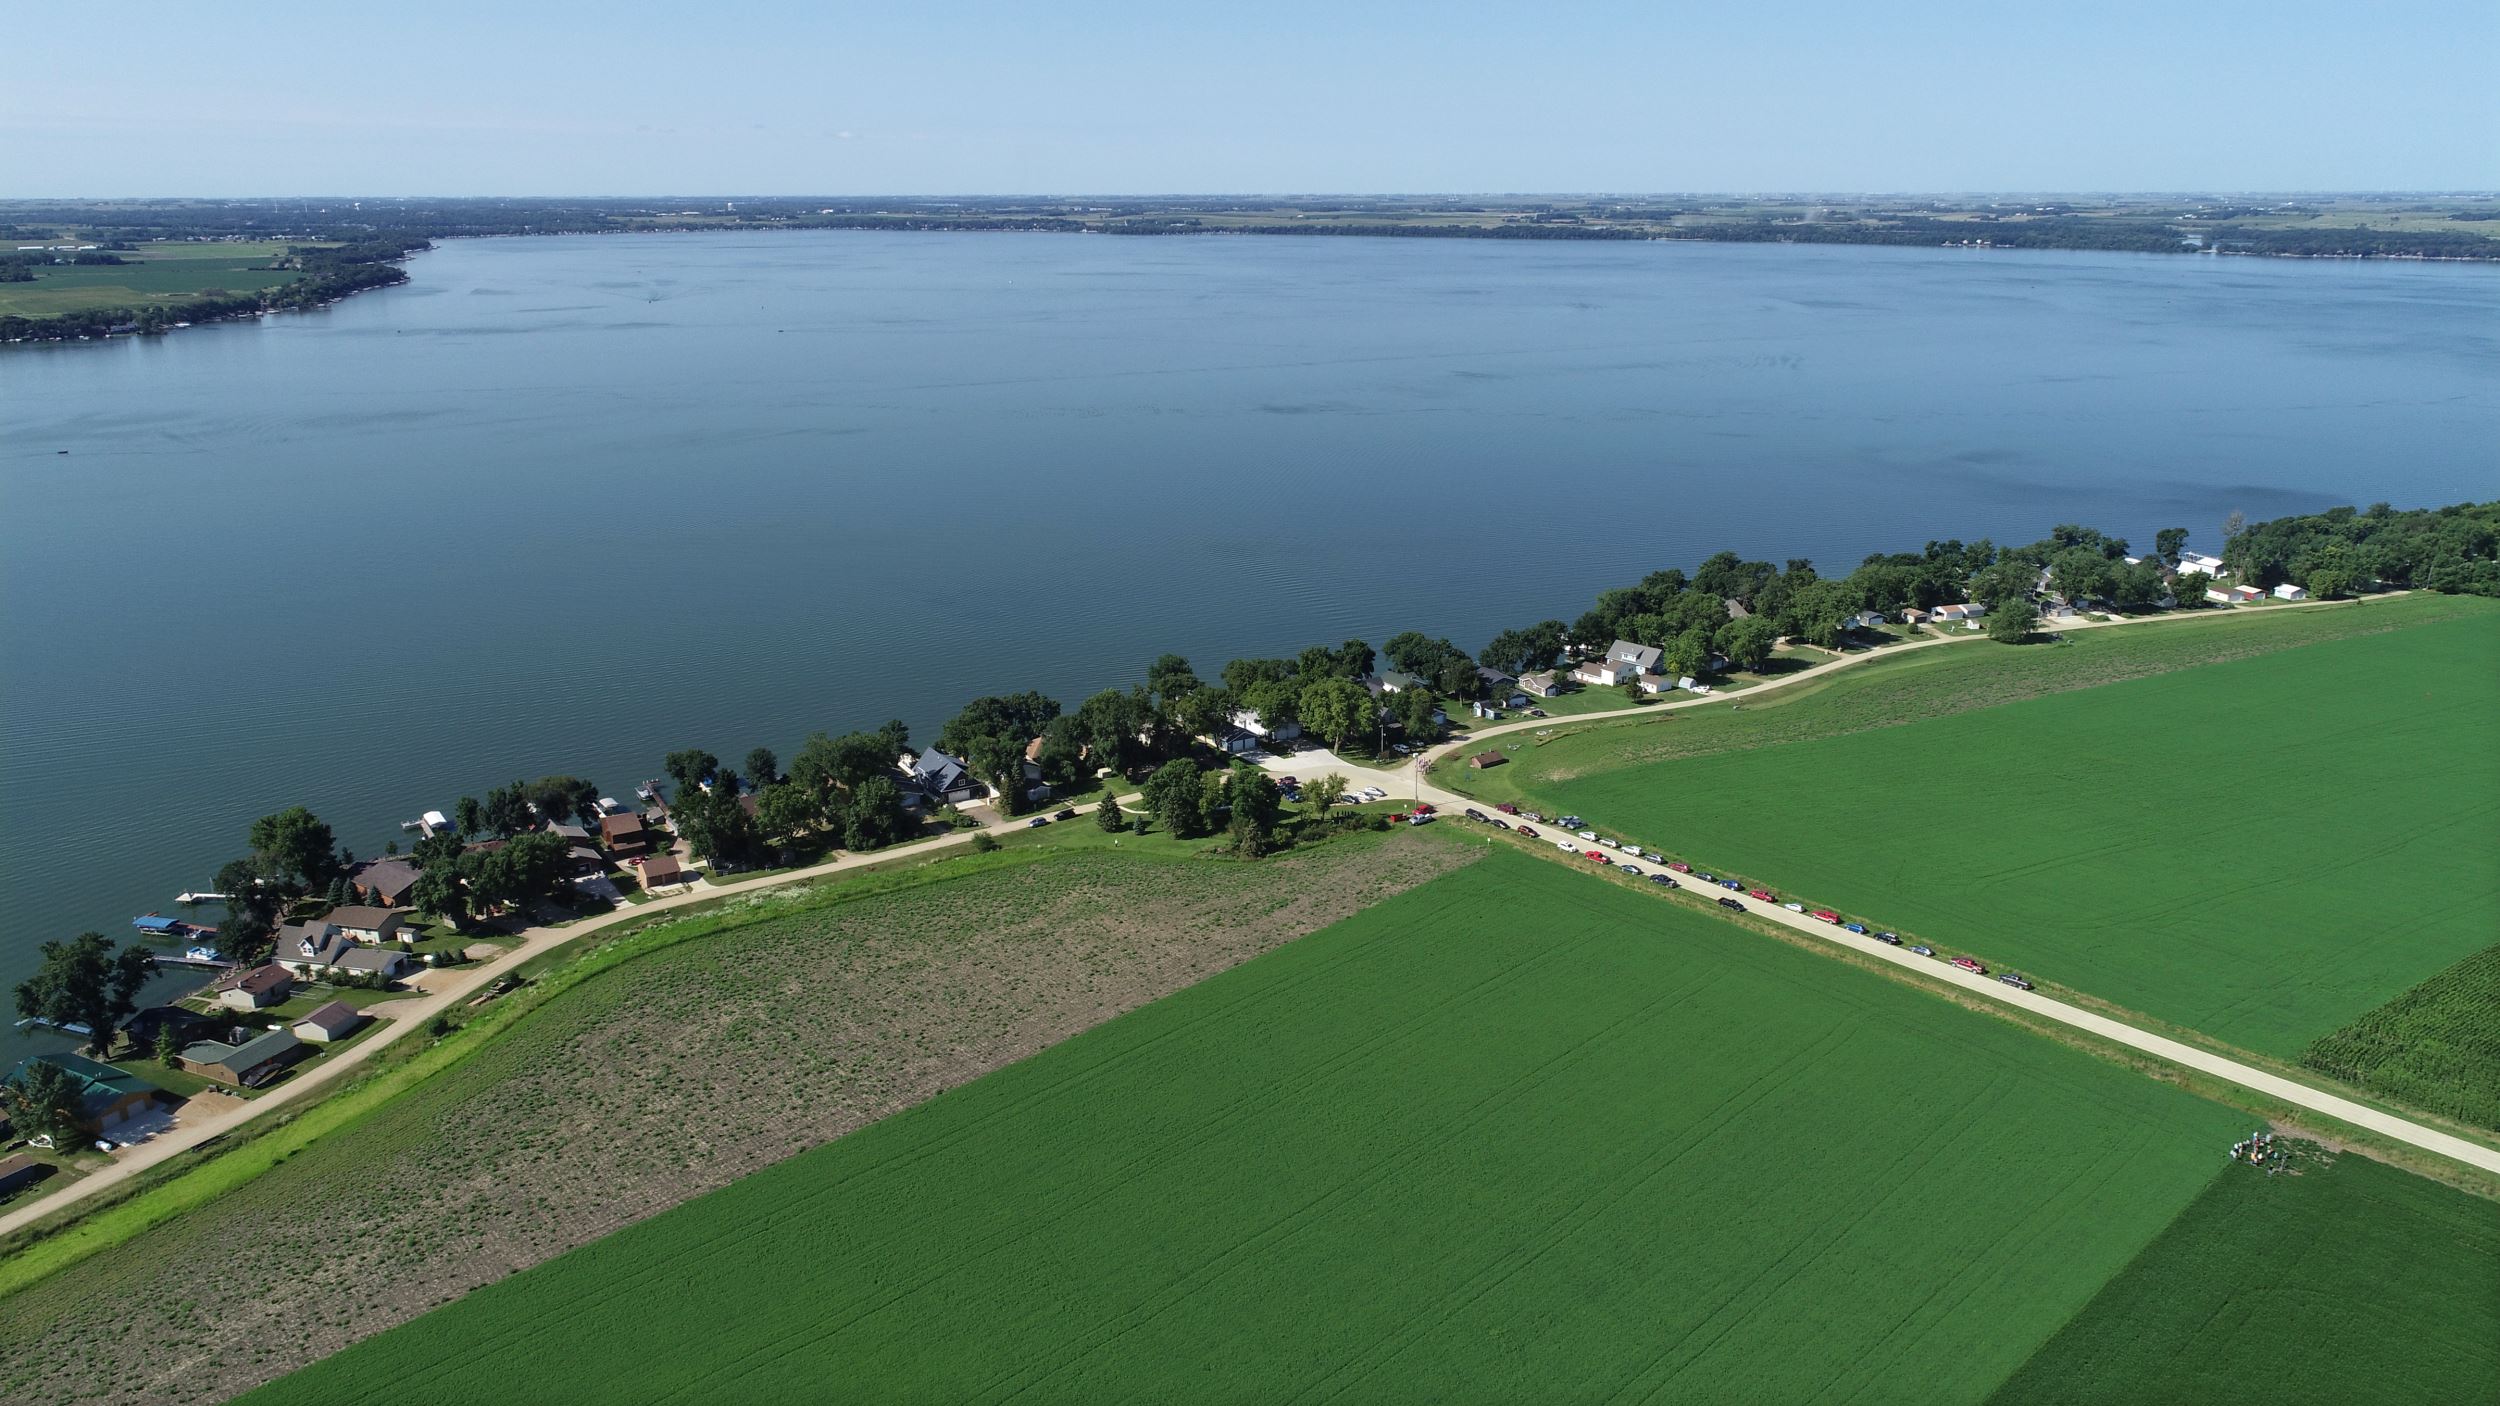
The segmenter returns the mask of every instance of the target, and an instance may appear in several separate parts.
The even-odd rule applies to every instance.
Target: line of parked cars
[[[1828,908],[1810,910],[1797,901],[1780,901],[1774,891],[1733,878],[1721,878],[1627,841],[1602,836],[1578,815],[1561,815],[1553,822],[1572,832],[1572,836],[1551,841],[1560,850],[1672,889],[1680,886],[1675,874],[1682,874],[1765,903],[1776,903],[1787,911],[1808,916],[1888,946],[1903,947],[1903,939],[1891,930],[1875,931]],[[1529,823],[1512,824],[1504,815],[1542,823],[1547,817],[1507,802],[1496,805],[1497,816],[1469,806],[1464,817],[1534,839],[1544,836]],[[1976,958],[1956,955],[1949,964],[1975,975],[1989,975],[1988,968]],[[2034,983],[2016,971],[1997,974],[1998,981],[2026,992],[2035,989]],[[1717,905],[1738,912],[1749,911],[1734,895],[1718,897]],[[1648,873],[1629,859],[1636,858],[1664,866],[1669,872]],[[1934,949],[1924,944],[1911,944],[1904,950],[1920,956],[1935,957]],[[1425,804],[1417,809],[1427,819],[1432,808]]]

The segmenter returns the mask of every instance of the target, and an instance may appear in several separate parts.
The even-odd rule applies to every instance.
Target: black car
[[[1715,875],[1706,871],[1702,871],[1696,876],[1705,883],[1716,884],[1720,882]]]
[[[1468,819],[1481,822],[1486,819],[1484,813],[1477,809],[1471,807],[1464,810],[1463,814]]]
[[[1893,946],[1902,946],[1902,941],[1895,933],[1888,931],[1874,933],[1875,940]]]
[[[1513,828],[1509,822],[1499,819],[1494,819],[1491,823],[1501,829],[1508,831]]]
[[[2029,980],[2018,973],[2007,973],[1999,976],[1998,981],[2020,990],[2029,991],[2034,989],[2034,984]]]
[[[1746,911],[1743,903],[1738,899],[1731,897],[1722,897],[1716,900],[1720,906],[1739,912]]]
[[[1051,818],[1057,821],[1065,821],[1075,819],[1078,812],[1073,808],[1063,808],[1053,814]]]

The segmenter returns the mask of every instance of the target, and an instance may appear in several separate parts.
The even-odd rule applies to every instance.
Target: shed
[[[1472,769],[1483,770],[1504,764],[1509,760],[1502,752],[1489,750],[1470,756],[1468,764]]]
[[[642,879],[646,889],[691,882],[694,876],[671,855],[661,854],[646,859],[641,866]]]
[[[290,1028],[292,1034],[306,1042],[325,1043],[342,1038],[360,1028],[368,1018],[365,1013],[343,1001],[333,1000],[295,1021]]]

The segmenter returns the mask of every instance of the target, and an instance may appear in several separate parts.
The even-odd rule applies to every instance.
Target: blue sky
[[[2500,176],[2500,4],[2263,2],[1941,3],[1360,4],[886,3],[355,4],[128,0],[104,9],[38,2],[14,10],[0,98],[0,195],[1800,191],[2126,191],[2493,188]]]

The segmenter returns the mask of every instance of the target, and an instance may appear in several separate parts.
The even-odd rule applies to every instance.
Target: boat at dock
[[[193,905],[216,903],[225,903],[231,901],[231,895],[214,892],[195,892],[187,891],[177,895],[177,901],[182,904]]]
[[[154,913],[132,918],[132,926],[146,936],[177,940],[213,936],[216,930],[213,926],[204,926]]]

